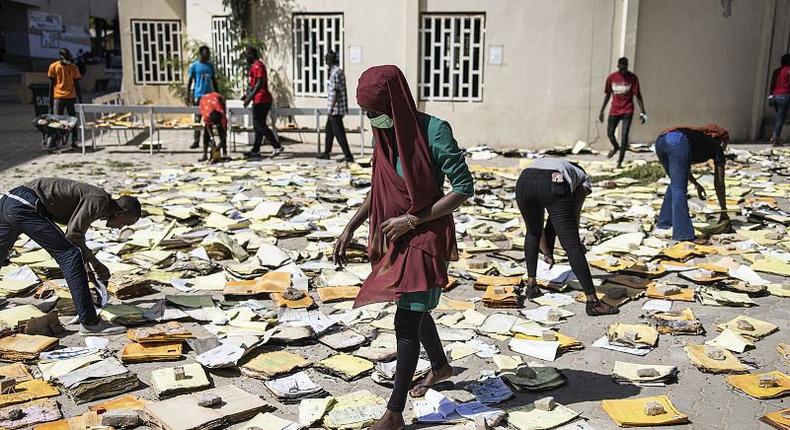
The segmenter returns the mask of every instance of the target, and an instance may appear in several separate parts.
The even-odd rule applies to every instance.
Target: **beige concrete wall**
[[[186,0],[186,19],[187,25],[186,30],[186,34],[189,39],[211,47],[212,46],[211,23],[212,16],[225,15],[230,15],[230,10],[224,7],[221,1],[215,0]]]
[[[763,80],[760,50],[771,41],[764,40],[763,14],[773,15],[773,1],[732,2],[732,16],[723,17],[720,0],[640,0],[636,63],[632,66],[639,77],[649,117],[648,125],[632,127],[632,137],[637,140],[652,140],[661,130],[674,125],[715,122],[728,129],[733,139],[746,139],[750,136],[756,80]]]
[[[371,7],[369,2],[354,0],[340,2],[324,0],[299,0],[297,12],[343,12],[344,19],[345,68],[350,99],[353,105],[357,78],[368,67],[380,64],[395,64],[403,68],[414,94],[417,88],[419,17],[422,12],[482,12],[486,14],[483,102],[418,102],[421,109],[450,121],[463,146],[487,144],[494,146],[535,148],[572,143],[579,139],[590,140],[603,135],[602,128],[594,122],[603,80],[609,70],[614,2],[595,0],[565,0],[548,3],[539,0],[483,2],[471,0],[414,0],[389,3],[388,7]],[[290,82],[292,72],[290,52],[269,60],[269,68],[284,73]],[[491,44],[504,46],[504,62],[500,65],[487,65],[488,49]],[[325,106],[325,99],[311,97],[292,97],[295,106]],[[362,49],[362,64],[349,64],[348,51],[351,45]]]
[[[118,10],[122,56],[123,85],[121,91],[134,91],[142,98],[153,101],[159,104],[171,104],[176,105],[183,104],[183,101],[177,100],[172,95],[167,85],[135,85],[134,80],[132,46],[131,19],[177,19],[182,21],[182,33],[186,29],[186,7],[185,0],[161,0],[157,1],[143,0],[118,0]]]
[[[499,147],[537,148],[573,144],[578,139],[592,141],[606,134],[594,121],[600,101],[603,80],[609,68],[613,2],[600,0],[560,0],[549,2],[537,0],[482,2],[470,0],[425,0],[422,12],[486,12],[483,101],[478,103],[454,102],[424,102],[419,104],[425,111],[448,120],[464,146],[483,144]],[[493,45],[503,45],[503,63],[499,65],[488,64],[489,47]]]
[[[648,141],[669,125],[715,121],[730,129],[734,139],[746,138],[760,125],[764,110],[759,93],[763,93],[766,63],[776,51],[770,41],[775,1],[733,2],[732,16],[723,18],[720,0],[506,0],[488,1],[466,0],[414,0],[371,2],[363,0],[283,0],[254,4],[247,28],[268,38],[263,56],[268,68],[276,106],[326,106],[324,97],[295,97],[292,92],[292,13],[338,12],[344,15],[344,57],[350,104],[354,106],[357,79],[366,68],[379,64],[398,64],[405,72],[414,93],[417,88],[420,13],[482,12],[486,15],[483,93],[482,102],[453,102],[417,101],[420,109],[450,121],[463,147],[487,144],[495,147],[542,148],[585,140],[602,151],[608,148],[604,125],[597,121],[605,78],[615,67],[616,58],[624,54],[632,58],[632,69],[639,75],[650,121],[644,126],[637,124],[632,128],[633,141]],[[130,17],[179,18],[186,22],[184,29],[188,37],[210,43],[210,16],[222,12],[220,0],[169,0],[165,1],[119,0],[123,48],[130,48],[129,21]],[[172,103],[166,86],[149,86],[143,91],[149,98]],[[503,46],[503,64],[488,64],[490,46]],[[349,47],[359,47],[362,53],[361,64],[349,63]],[[130,57],[124,57],[124,76],[127,86],[132,80]],[[346,126],[356,125],[356,119],[349,118]]]

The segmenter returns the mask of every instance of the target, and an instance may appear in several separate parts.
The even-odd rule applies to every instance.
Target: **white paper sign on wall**
[[[489,64],[495,65],[499,65],[503,63],[503,45],[493,45],[489,47]]]
[[[350,46],[349,49],[349,63],[352,64],[361,64],[362,62],[362,58],[361,47],[357,46]]]

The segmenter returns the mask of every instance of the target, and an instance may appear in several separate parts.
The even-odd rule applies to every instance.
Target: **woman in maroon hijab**
[[[431,371],[422,382],[411,390],[412,397],[422,397],[430,386],[453,376],[453,368],[449,365],[430,312],[438,303],[442,288],[448,283],[447,270],[449,261],[457,259],[457,252],[454,225],[451,213],[473,194],[473,180],[448,123],[417,110],[405,77],[395,65],[371,67],[360,76],[357,91],[357,101],[370,120],[375,141],[372,163],[372,187],[364,202],[354,215],[335,245],[334,258],[337,264],[345,265],[345,251],[356,229],[369,217],[369,233],[368,254],[373,268],[355,301],[355,307],[376,302],[396,301],[395,327],[397,342],[397,362],[393,391],[385,414],[372,428],[376,430],[397,430],[405,426],[402,414],[418,360],[421,342],[428,354],[431,364]],[[445,177],[449,179],[453,190],[447,194],[442,193]]]

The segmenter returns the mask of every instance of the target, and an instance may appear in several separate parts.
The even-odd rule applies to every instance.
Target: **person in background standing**
[[[75,106],[76,102],[82,103],[82,96],[79,81],[82,76],[77,66],[73,64],[73,60],[69,50],[66,48],[61,48],[59,52],[60,59],[50,64],[48,71],[48,76],[50,80],[49,91],[49,109],[56,115],[62,115],[66,113],[71,116],[76,116],[76,111]],[[77,126],[72,129],[72,141],[71,146],[77,148]]]
[[[790,104],[790,54],[785,54],[781,57],[780,66],[773,71],[770,88],[769,103],[776,112],[775,121],[770,140],[771,146],[778,147],[784,146],[781,142],[781,134],[787,115]]]
[[[187,105],[192,105],[199,106],[201,97],[209,93],[217,91],[218,87],[214,65],[210,61],[210,49],[204,45],[198,49],[199,58],[190,65],[188,70],[187,97]],[[199,147],[200,136],[201,132],[199,128],[194,131],[193,143],[190,148],[195,149]],[[195,122],[199,123],[201,119],[201,114],[195,114]]]
[[[248,74],[249,80],[249,84],[247,92],[243,99],[245,109],[252,102],[252,116],[255,133],[254,144],[252,150],[244,154],[247,158],[256,158],[260,157],[260,149],[264,136],[270,143],[274,147],[270,157],[275,157],[284,150],[272,131],[266,124],[267,117],[272,105],[273,98],[268,88],[268,80],[266,67],[260,59],[259,51],[253,47],[248,47],[245,53],[246,60],[250,68]]]
[[[75,64],[82,75],[84,75],[86,71],[86,54],[83,49],[79,49]]]
[[[725,182],[725,149],[729,142],[729,135],[727,130],[715,124],[708,124],[701,127],[682,126],[667,129],[657,138],[655,146],[656,155],[670,179],[658,217],[657,227],[663,229],[672,228],[672,239],[679,241],[690,241],[696,238],[688,208],[687,195],[687,188],[689,180],[695,185],[699,198],[705,201],[707,197],[704,189],[691,173],[691,165],[714,160],[714,186],[721,212],[719,223],[730,221],[727,212]]]
[[[607,77],[605,84],[605,95],[599,115],[599,121],[603,122],[605,109],[611,97],[612,103],[609,113],[607,127],[607,135],[613,147],[606,157],[610,158],[619,151],[617,167],[621,168],[628,145],[630,128],[634,111],[633,97],[636,97],[641,111],[640,120],[643,125],[647,119],[638,77],[628,70],[628,60],[625,56],[618,60],[618,71],[611,74]],[[619,145],[615,135],[616,127],[621,123],[621,137]]]
[[[336,160],[340,162],[353,162],[354,159],[349,147],[343,122],[343,117],[348,111],[348,107],[346,85],[345,77],[343,69],[339,67],[338,57],[336,53],[330,50],[325,56],[325,61],[328,68],[327,93],[327,102],[329,111],[325,128],[326,140],[324,152],[317,157],[323,159],[330,159],[331,152],[334,138],[337,137],[338,142],[343,152],[344,157]]]

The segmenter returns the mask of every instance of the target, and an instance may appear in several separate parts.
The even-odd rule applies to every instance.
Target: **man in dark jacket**
[[[85,233],[95,220],[104,219],[110,228],[118,228],[136,223],[141,214],[141,206],[137,198],[126,196],[115,199],[103,189],[88,184],[62,178],[40,178],[4,193],[0,199],[0,266],[7,264],[9,252],[22,232],[52,255],[62,270],[76,308],[81,326],[79,334],[90,335],[113,334],[125,331],[124,327],[112,326],[101,322],[97,315],[88,285],[87,266],[91,267],[100,281],[106,282],[111,275],[109,269],[96,258],[85,243]],[[55,223],[67,225],[65,233]]]

